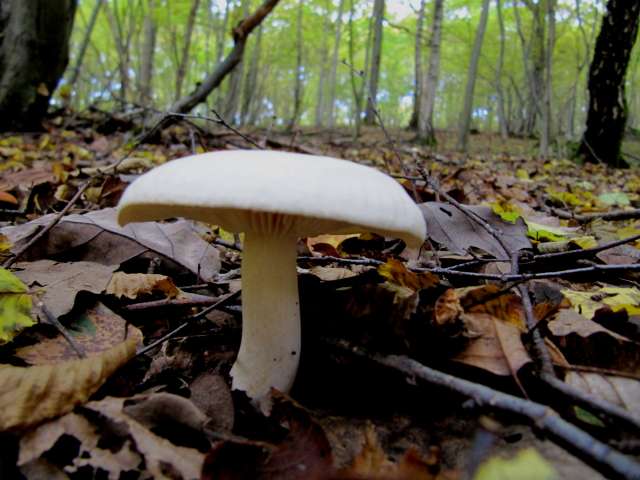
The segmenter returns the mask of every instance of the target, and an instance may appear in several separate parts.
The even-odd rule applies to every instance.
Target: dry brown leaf
[[[340,267],[331,267],[315,266],[311,268],[310,267],[309,272],[317,277],[321,280],[326,281],[332,281],[339,280],[356,276],[356,273],[349,269]]]
[[[437,299],[434,308],[434,321],[437,325],[442,326],[448,324],[454,323],[464,312],[455,289],[448,289]]]
[[[572,334],[576,334],[583,338],[586,338],[597,333],[606,334],[620,341],[629,341],[628,339],[610,330],[591,320],[572,309],[560,309],[554,316],[552,320],[548,323],[548,327],[551,333],[557,337],[563,337]]]
[[[116,266],[106,266],[98,263],[81,261],[64,263],[48,260],[40,260],[32,262],[22,262],[15,265],[18,270],[14,273],[32,289],[38,293],[38,300],[44,303],[53,316],[57,318],[70,312],[74,305],[77,293],[85,291],[100,295],[106,287]],[[38,302],[34,302],[37,308]]]
[[[106,289],[106,293],[114,295],[120,298],[124,296],[130,299],[135,299],[139,296],[158,292],[162,293],[169,298],[174,298],[179,295],[180,291],[168,276],[156,274],[130,274],[122,272],[116,272],[113,275]]]
[[[471,338],[467,348],[453,360],[484,369],[497,375],[510,375],[514,376],[520,368],[531,360],[522,342],[520,330],[515,326],[485,313],[472,313],[462,315],[468,334]]]
[[[0,431],[12,428],[22,428],[35,425],[46,419],[69,412],[77,405],[83,403],[119,368],[135,355],[138,338],[132,337],[118,345],[107,350],[96,356],[64,362],[54,365],[46,365],[27,367],[18,367],[7,365],[0,365]]]
[[[98,301],[85,311],[72,316],[66,322],[69,333],[73,339],[75,344],[83,350],[85,354],[90,355],[98,354],[120,344],[126,338],[133,338],[140,343],[142,339],[142,334],[140,330],[132,325],[128,325],[124,319]],[[15,355],[32,365],[56,364],[62,361],[77,359],[78,354],[65,338],[61,334],[51,338],[46,338],[35,344],[18,349]]]
[[[422,289],[435,287],[439,282],[439,278],[435,275],[428,272],[416,273],[411,271],[401,262],[393,258],[389,258],[386,263],[378,267],[378,273],[387,280],[397,285],[411,289],[415,292]]]
[[[640,381],[635,379],[591,373],[577,372],[569,371],[565,378],[565,382],[597,398],[608,401],[621,407],[628,411],[631,415],[640,421]]]
[[[504,290],[501,286],[493,284],[489,284],[481,287],[460,290],[460,300],[465,311],[471,313],[485,313],[517,327],[522,331],[526,330],[525,325],[524,312],[522,307],[522,303],[519,297],[513,294],[504,292]]]
[[[195,449],[175,445],[152,432],[124,411],[124,404],[132,399],[108,397],[102,400],[89,402],[77,413],[70,413],[61,418],[42,425],[21,439],[18,464],[23,472],[45,455],[61,472],[96,478],[98,471],[102,475],[106,472],[109,478],[126,478],[132,475],[136,478],[149,479],[168,479],[179,478],[187,480],[199,478],[204,455]],[[67,458],[49,454],[54,450],[64,444],[65,439],[73,438],[78,452],[75,457]]]

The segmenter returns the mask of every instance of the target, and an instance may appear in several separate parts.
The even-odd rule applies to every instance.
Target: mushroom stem
[[[242,263],[242,334],[239,352],[231,371],[233,389],[242,390],[264,410],[269,411],[271,387],[287,393],[294,381],[298,366],[300,353],[300,317],[296,262],[296,238],[289,236],[275,236],[248,231],[245,236]]]

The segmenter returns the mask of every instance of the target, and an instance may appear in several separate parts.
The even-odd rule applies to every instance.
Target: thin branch
[[[429,383],[440,386],[471,398],[479,406],[512,413],[527,419],[536,427],[556,438],[561,445],[608,477],[626,479],[640,479],[640,464],[605,444],[563,419],[551,408],[539,403],[519,398],[493,389],[425,366],[405,356],[370,354],[345,342],[330,342],[334,347],[403,373],[410,384],[415,384],[415,378],[419,378]]]

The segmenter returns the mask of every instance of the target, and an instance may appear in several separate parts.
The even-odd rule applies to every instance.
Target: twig
[[[577,214],[556,208],[551,208],[552,213],[562,219],[571,219],[580,222],[589,222],[597,219],[606,220],[622,220],[640,218],[640,209],[624,210],[605,213],[597,213]]]
[[[59,212],[49,224],[32,237],[30,241],[20,249],[10,258],[4,262],[3,267],[5,268],[9,268],[37,242],[53,228],[69,211],[79,199],[84,192],[89,186],[92,181],[89,180],[82,184],[76,193],[63,209]]]
[[[216,303],[220,298],[200,296],[198,297],[207,297],[205,298],[190,298],[166,299],[144,302],[136,303],[124,306],[122,310],[129,311],[139,311],[158,308],[169,307],[185,307],[208,306]]]
[[[355,265],[376,266],[383,265],[385,262],[379,260],[367,258],[361,258],[355,259],[343,258],[331,256],[322,256],[318,257],[314,256],[300,256],[296,258],[300,262],[323,263],[337,263],[347,265]]]
[[[579,372],[592,373],[601,375],[610,376],[622,377],[640,381],[640,375],[635,373],[628,372],[617,370],[598,367],[583,365],[573,365],[575,364],[567,365],[562,363],[558,363],[554,362],[554,366],[561,369]]]
[[[609,249],[639,240],[640,240],[640,234],[638,234],[624,239],[610,242],[595,247],[578,250],[573,250],[566,252],[559,252],[536,255],[532,258],[535,261],[561,258],[564,259],[572,257],[578,257],[589,256],[600,252]]]
[[[640,464],[605,444],[563,419],[551,408],[539,403],[519,398],[467,380],[459,378],[423,365],[405,356],[370,354],[345,342],[330,342],[331,345],[355,355],[401,372],[406,376],[408,381],[413,384],[416,377],[435,385],[443,387],[471,398],[477,405],[512,413],[528,419],[538,428],[558,439],[561,445],[605,475],[625,479],[640,479]]]
[[[74,351],[75,351],[79,358],[86,358],[86,353],[82,347],[78,345],[68,331],[59,321],[48,308],[44,303],[40,302],[38,305],[44,314],[48,323],[55,327],[58,331],[69,344]]]
[[[212,305],[206,308],[200,312],[187,318],[187,320],[173,330],[169,332],[159,339],[140,349],[136,354],[137,357],[144,354],[165,342],[173,337],[192,323],[204,317],[212,311],[223,307],[231,301],[239,296],[241,291],[239,290],[225,296]]]

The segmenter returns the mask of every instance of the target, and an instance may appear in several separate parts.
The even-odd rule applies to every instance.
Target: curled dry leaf
[[[515,326],[485,313],[469,313],[462,316],[464,322],[471,340],[465,350],[453,359],[456,361],[481,368],[497,375],[510,375],[514,376],[520,368],[531,360],[521,340],[521,331]]]
[[[83,477],[96,478],[106,475],[110,478],[172,479],[177,478],[188,480],[199,478],[204,455],[195,449],[178,446],[151,431],[127,413],[124,406],[130,399],[108,397],[102,400],[90,402],[74,413],[70,413],[61,418],[42,425],[21,439],[18,465],[24,473],[45,456],[59,472]],[[52,455],[51,452],[60,450],[72,439],[77,454],[73,456]]]
[[[27,367],[18,367],[7,365],[0,365],[0,431],[15,428],[23,428],[35,425],[42,421],[71,411],[75,406],[85,402],[113,373],[135,355],[138,339],[132,336],[120,344],[105,351],[99,355],[79,360],[72,360],[56,364]]]
[[[386,263],[378,267],[378,273],[387,280],[399,286],[408,288],[416,292],[421,289],[432,288],[438,285],[439,281],[439,277],[429,272],[417,273],[411,271],[401,262],[393,258],[389,258]]]
[[[442,326],[456,322],[460,316],[464,311],[461,305],[460,300],[455,290],[456,289],[447,289],[436,301],[433,314],[435,325]]]
[[[106,293],[114,295],[120,298],[125,297],[131,299],[135,299],[139,296],[158,292],[163,294],[169,298],[176,298],[180,293],[180,291],[168,276],[156,274],[130,274],[122,272],[115,272],[112,277],[106,289]]]

